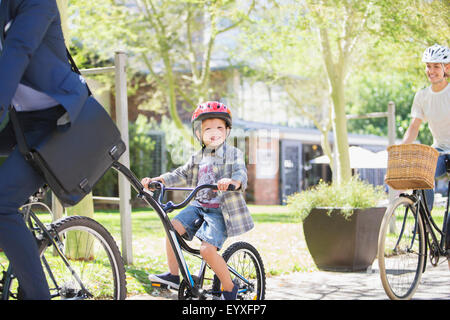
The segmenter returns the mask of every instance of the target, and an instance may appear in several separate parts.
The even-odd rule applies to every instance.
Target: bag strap
[[[66,52],[70,63],[73,71],[78,74],[81,75],[81,73],[76,65],[76,64],[69,51],[66,46]],[[87,83],[85,83],[88,91],[89,96],[92,96],[92,93]]]
[[[9,113],[11,122],[13,126],[14,131],[16,138],[18,148],[20,152],[25,158],[28,161],[33,159],[33,155],[26,141],[24,133],[20,124],[20,122],[18,118],[17,112],[13,106],[9,106]]]

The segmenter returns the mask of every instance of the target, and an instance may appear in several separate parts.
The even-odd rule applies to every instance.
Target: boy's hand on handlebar
[[[146,177],[141,180],[141,184],[146,188],[152,190],[152,191],[156,189],[153,188],[149,188],[149,184],[152,182],[156,181],[160,182],[164,184],[164,179],[160,177],[151,178],[147,177]]]
[[[230,184],[235,186],[235,190],[239,189],[239,188],[241,184],[239,181],[233,180],[229,178],[222,178],[224,179],[220,179],[217,183],[218,190],[223,191],[227,191]]]

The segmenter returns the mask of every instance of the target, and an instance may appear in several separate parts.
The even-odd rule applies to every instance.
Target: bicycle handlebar
[[[166,188],[163,183],[157,181],[153,181],[148,184],[148,189],[154,189],[161,190],[157,201],[166,212],[168,212],[185,207],[193,198],[200,190],[207,189],[218,190],[218,186],[215,184],[206,184],[200,185],[194,188]],[[189,195],[181,202],[175,205],[171,200],[165,204],[162,203],[162,199],[166,190],[173,191],[190,191]],[[226,191],[236,191],[235,185],[230,184]]]

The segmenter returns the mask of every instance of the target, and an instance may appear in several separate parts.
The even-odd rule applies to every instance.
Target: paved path
[[[382,286],[377,266],[374,263],[373,269],[368,272],[347,273],[337,272],[328,272],[294,273],[287,276],[275,277],[268,280],[267,287],[267,299],[282,300],[293,300],[297,299],[302,300],[381,300],[388,299]],[[422,276],[421,283],[415,294],[414,299],[450,299],[450,272],[446,261],[444,263],[435,268],[430,266]]]
[[[351,273],[318,271],[309,273],[294,273],[287,275],[267,278],[267,282],[266,299],[271,300],[383,300],[388,299],[383,289],[379,275],[377,263],[375,262],[372,269],[367,272],[356,272]],[[450,299],[450,272],[446,261],[442,259],[442,263],[438,267],[433,267],[427,263],[427,270],[422,276],[422,281],[413,299],[440,300],[446,300]],[[177,299],[176,292],[166,290],[158,295],[146,295],[130,297],[130,300],[147,300],[162,299],[166,300]]]

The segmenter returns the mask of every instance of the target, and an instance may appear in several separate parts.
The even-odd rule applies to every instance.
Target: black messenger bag
[[[28,162],[42,175],[53,192],[65,207],[75,205],[83,199],[112,165],[126,150],[125,144],[122,140],[119,130],[106,111],[90,94],[75,121],[71,123],[70,128],[63,130],[55,130],[36,146],[28,146],[16,112],[14,108],[10,108],[10,116],[16,137],[18,148]],[[75,66],[75,71],[79,72]]]
[[[38,172],[42,175],[53,192],[65,207],[75,205],[83,199],[111,166],[124,152],[126,148],[119,131],[107,112],[91,95],[87,100],[76,120],[70,125],[69,129],[63,131],[57,129],[37,145],[28,147],[15,110],[11,110],[10,115],[16,136],[19,150]]]

